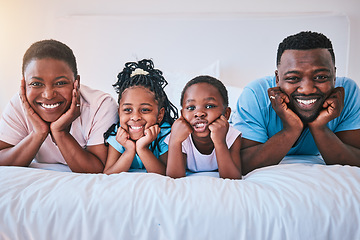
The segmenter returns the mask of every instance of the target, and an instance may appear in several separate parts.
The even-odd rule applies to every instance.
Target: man
[[[336,78],[335,58],[331,42],[327,37],[320,33],[312,32],[302,32],[285,38],[278,48],[277,59],[277,69],[274,76],[259,79],[249,84],[244,90],[237,103],[237,120],[234,125],[241,131],[243,137],[241,154],[243,175],[257,168],[277,164],[281,161],[288,162],[294,155],[304,155],[296,158],[302,162],[329,164],[346,164],[354,166],[360,166],[360,90],[354,81],[348,78]]]

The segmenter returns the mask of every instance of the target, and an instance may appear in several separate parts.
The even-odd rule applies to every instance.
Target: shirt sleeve
[[[235,117],[234,127],[239,130],[242,134],[242,138],[243,138],[263,143],[268,140],[268,133],[266,127],[267,122],[266,117],[268,111],[266,107],[262,107],[262,95],[259,96],[250,88],[245,87],[237,102]]]
[[[341,114],[338,119],[335,120],[335,122],[338,121],[334,130],[332,131],[336,132],[352,130],[360,129],[360,91],[358,85],[352,80],[347,78],[345,79],[341,79],[345,81],[343,86],[345,91],[344,106],[343,110]]]
[[[0,120],[0,140],[9,144],[13,145],[17,144],[29,134],[29,130],[24,112],[21,106],[20,99],[17,93],[10,101],[7,105],[4,111]]]
[[[115,101],[112,97],[109,96],[104,99],[99,106],[96,111],[93,120],[89,137],[87,144],[88,146],[93,145],[103,144],[104,142],[104,138],[103,136],[104,134],[112,124],[117,123],[118,119],[118,107]]]

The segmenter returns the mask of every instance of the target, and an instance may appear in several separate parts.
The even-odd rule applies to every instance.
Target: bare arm
[[[31,107],[26,97],[25,92],[25,81],[23,78],[21,81],[20,94],[21,102],[25,111],[27,117],[33,126],[33,131],[18,143],[16,146],[0,141],[0,165],[17,166],[28,166],[34,158],[40,148],[42,144],[45,140],[49,133],[49,128],[48,124],[43,121],[39,116]]]
[[[226,136],[229,128],[229,124],[226,118],[221,114],[220,118],[215,121],[209,126],[209,130],[211,131],[210,136],[214,144],[215,152],[217,160],[219,174],[221,178],[240,179],[242,175],[241,174],[240,148],[241,146],[241,137],[237,137],[230,150],[226,143]]]
[[[167,162],[166,175],[175,178],[186,177],[186,155],[182,151],[182,142],[191,134],[192,130],[191,126],[190,126],[182,116],[176,120],[172,126],[169,142],[168,158]]]
[[[283,159],[300,136],[303,129],[303,124],[299,117],[290,109],[288,107],[289,100],[287,95],[282,92],[279,87],[275,87],[268,90],[268,94],[273,108],[282,121],[283,125],[283,129],[269,139],[264,143],[257,142],[242,138],[242,146],[241,153],[242,167],[243,175],[257,168],[278,164]]]
[[[57,145],[63,157],[72,171],[77,172],[96,173],[103,172],[107,154],[107,147],[102,144],[97,145],[88,147],[87,149],[83,149],[79,144],[69,132],[72,123],[76,118],[80,116],[80,109],[79,105],[80,101],[80,95],[78,91],[78,79],[74,83],[73,95],[71,104],[69,110],[62,115],[59,119],[54,122],[50,124],[50,129],[53,140]]]
[[[143,163],[147,171],[148,172],[159,173],[157,174],[165,175],[166,169],[165,163],[160,160],[156,158],[152,151],[149,149],[149,145],[154,141],[160,132],[160,128],[159,125],[154,125],[144,131],[144,136],[136,141],[136,151],[138,155]]]
[[[324,160],[328,164],[346,164],[354,166],[360,166],[360,130],[343,131],[335,134],[328,128],[326,124],[340,115],[344,105],[344,90],[341,86],[334,89],[333,93],[328,97],[324,103],[323,108],[318,117],[312,122],[308,124],[313,137],[318,148]]]
[[[124,151],[123,155],[110,145],[109,148],[108,155],[104,171],[105,174],[110,174],[124,172],[128,171],[130,168],[133,160],[135,156],[135,147],[131,150],[129,149]]]

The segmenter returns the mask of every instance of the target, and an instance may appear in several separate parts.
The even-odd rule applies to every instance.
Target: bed
[[[84,174],[65,172],[66,168],[47,170],[52,168],[0,167],[0,239],[8,240],[25,239],[105,239],[109,240],[114,239],[360,239],[360,168],[348,166],[292,163],[276,165],[255,170],[244,176],[242,180],[219,179],[217,172],[210,172],[191,174],[184,178],[176,179],[146,172],[129,172],[111,175],[99,174]]]

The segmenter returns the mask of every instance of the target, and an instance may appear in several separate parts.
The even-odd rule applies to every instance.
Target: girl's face
[[[121,127],[125,129],[129,133],[130,139],[135,141],[144,136],[144,130],[156,124],[161,122],[164,116],[164,108],[159,109],[157,100],[155,100],[155,96],[153,92],[144,87],[140,86],[136,86],[127,89],[123,92],[119,104],[119,115],[120,123]]]
[[[228,113],[227,108],[224,107],[223,99],[220,93],[217,88],[212,85],[208,83],[197,83],[192,85],[188,88],[184,94],[181,113],[184,118],[192,127],[194,131],[193,134],[200,137],[206,137],[210,135],[209,125],[217,119],[222,115],[228,118]]]
[[[65,112],[69,109],[72,99],[72,94],[75,79],[74,74],[66,62],[50,58],[46,58],[44,59],[34,59],[28,64],[24,71],[24,76],[26,84],[26,96],[30,105],[39,116],[46,122],[54,122]]]

